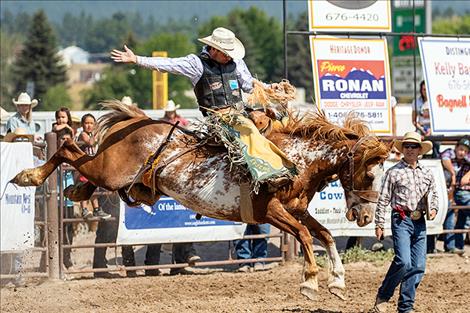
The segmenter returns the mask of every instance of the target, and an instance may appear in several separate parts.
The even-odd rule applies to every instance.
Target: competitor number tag
[[[236,80],[229,80],[229,85],[231,90],[234,90],[239,88],[238,81]]]

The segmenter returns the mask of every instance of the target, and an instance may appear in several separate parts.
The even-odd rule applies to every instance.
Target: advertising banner
[[[28,142],[16,143],[12,143],[0,142],[1,154],[1,178],[0,231],[0,251],[22,251],[33,247],[34,243],[34,227],[35,205],[35,187],[21,187],[8,183],[14,176],[24,169],[34,167],[33,162],[33,151],[32,144]]]
[[[310,31],[342,31],[349,32],[353,31],[370,32],[391,32],[391,1],[365,0],[308,0],[309,24]]]
[[[375,221],[364,227],[360,227],[354,222],[349,222],[345,216],[347,210],[344,192],[338,180],[331,183],[321,192],[316,194],[310,203],[308,209],[314,218],[331,232],[333,236],[366,236],[375,237]],[[442,226],[447,212],[448,202],[446,186],[442,166],[440,160],[421,160],[418,162],[431,169],[436,182],[439,201],[439,210],[435,219],[431,221],[427,221],[427,234],[439,234],[442,230]],[[391,209],[389,206],[387,209],[385,224],[385,236],[391,235],[390,221],[391,215]],[[396,162],[385,161],[385,169],[392,167]]]
[[[427,37],[425,38],[419,38],[419,45],[428,98],[430,106],[432,134],[451,135],[463,134],[470,134],[470,39],[466,38],[437,38]]]
[[[385,39],[370,40],[362,39],[316,38],[310,37],[311,46],[313,73],[315,84],[315,95],[318,108],[326,113],[327,118],[331,121],[340,123],[345,116],[352,112],[368,123],[371,130],[380,135],[392,135],[390,96],[390,86],[387,44]]]
[[[242,238],[246,225],[241,223],[219,220],[203,216],[198,220],[196,217],[196,213],[185,207],[173,199],[168,197],[163,197],[151,207],[146,205],[142,205],[138,207],[129,207],[121,201],[120,214],[120,219],[117,242],[119,244],[139,244],[162,243],[193,242],[216,241],[234,240]]]

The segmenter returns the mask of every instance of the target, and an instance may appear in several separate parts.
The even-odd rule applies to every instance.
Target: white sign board
[[[391,32],[391,6],[390,1],[368,0],[308,0],[309,26],[310,31],[342,31],[349,32],[353,31],[368,32]]]
[[[311,215],[331,232],[333,236],[366,236],[375,237],[375,223],[373,222],[364,227],[360,227],[354,222],[349,222],[345,216],[347,210],[346,207],[344,192],[339,182],[332,182],[321,192],[316,194],[310,203],[308,209]],[[421,160],[418,162],[431,169],[436,181],[439,203],[439,210],[435,219],[431,221],[427,221],[427,234],[438,234],[442,232],[442,226],[447,212],[448,202],[446,186],[442,166],[440,160]],[[392,208],[388,207],[386,215],[385,226],[385,233],[387,236],[391,234],[390,221]],[[397,163],[385,161],[385,170]]]
[[[117,242],[119,244],[140,244],[163,243],[191,242],[220,241],[242,239],[246,224],[228,221],[218,220],[203,216],[198,220],[196,217],[196,213],[180,204],[173,199],[168,197],[163,197],[151,207],[146,205],[142,205],[137,207],[129,207],[121,201],[120,212],[120,219]]]
[[[316,103],[319,109],[325,112],[328,119],[333,122],[340,123],[350,112],[354,112],[359,118],[367,122],[371,130],[380,135],[392,135],[389,68],[386,39],[360,39],[320,38],[310,37],[311,44],[312,62],[315,90]]]
[[[425,38],[419,38],[419,44],[421,57],[426,84],[431,113],[431,128],[433,134],[450,135],[463,134],[461,135],[470,134],[470,39],[466,38],[437,38],[427,37]]]
[[[12,143],[0,142],[1,154],[1,198],[0,211],[1,215],[0,222],[0,242],[0,251],[22,251],[33,247],[34,243],[34,227],[35,205],[35,187],[20,187],[8,183],[14,176],[24,169],[34,167],[33,162],[33,151],[32,144],[27,142],[19,143]]]
[[[407,98],[414,98],[415,92],[415,81],[420,83],[423,79],[422,69],[420,59],[416,59],[416,81],[415,79],[413,57],[411,56],[394,56],[392,59],[393,68],[392,69],[392,84],[393,90],[392,95],[398,98],[406,97]],[[419,93],[419,84],[416,91]]]

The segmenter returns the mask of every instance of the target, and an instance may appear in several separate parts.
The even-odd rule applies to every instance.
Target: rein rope
[[[354,167],[354,156],[357,149],[361,146],[363,142],[373,137],[373,136],[368,135],[363,137],[356,142],[353,146],[351,150],[347,154],[349,165],[349,171],[348,175],[350,183],[348,187],[344,187],[345,190],[351,192],[356,195],[360,198],[369,202],[377,203],[379,195],[378,191],[368,190],[356,190],[354,186],[354,176],[355,172]]]
[[[139,179],[142,175],[142,174],[152,167],[153,163],[160,155],[165,149],[168,144],[171,140],[171,137],[175,129],[178,127],[179,121],[178,121],[174,124],[170,123],[166,123],[173,125],[169,132],[165,140],[158,148],[154,154],[149,158],[148,158],[146,162],[141,168],[126,191],[127,195],[129,192],[134,185],[138,178]],[[152,187],[152,194],[154,194],[154,190]],[[165,121],[159,121],[161,122],[167,122]]]

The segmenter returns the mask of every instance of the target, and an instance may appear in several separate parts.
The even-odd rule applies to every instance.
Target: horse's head
[[[362,227],[372,222],[376,207],[383,175],[384,175],[383,164],[388,155],[389,147],[380,141],[374,136],[366,136],[357,141],[348,153],[346,161],[340,173],[340,177],[341,183],[345,191],[347,206],[348,210],[346,216],[349,221],[356,221],[357,225]]]

